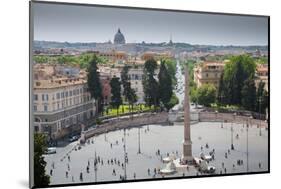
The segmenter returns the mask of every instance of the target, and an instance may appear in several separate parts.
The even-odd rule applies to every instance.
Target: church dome
[[[121,32],[119,28],[118,31],[115,35],[114,38],[114,44],[125,44],[125,38],[123,34]]]

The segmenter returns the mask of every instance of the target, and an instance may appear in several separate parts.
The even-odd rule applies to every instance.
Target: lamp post
[[[247,132],[246,137],[246,148],[247,162],[247,173],[249,170],[249,156],[248,141],[248,137],[249,123],[250,125],[249,120],[251,121],[253,117],[252,116],[247,119],[246,130],[246,134]]]
[[[124,129],[124,179],[125,181],[127,177],[126,168],[127,159],[126,146],[126,129]]]
[[[261,108],[262,96],[260,96],[258,100],[259,102],[259,117],[260,121],[259,119],[259,125],[260,129],[259,136],[262,136],[261,125]]]
[[[215,119],[217,122],[218,111],[216,109],[215,114]]]
[[[96,150],[95,152],[95,157],[94,164],[95,178],[95,182],[97,182],[97,169],[98,171],[97,163]]]
[[[95,156],[94,157],[90,157],[88,160],[89,162],[92,158],[94,161],[94,166],[95,178],[95,182],[97,182],[97,172],[98,168],[97,165],[98,160],[97,162],[96,150],[95,152]]]
[[[138,129],[138,154],[141,154],[140,143],[140,126]]]
[[[233,116],[234,118],[232,123],[231,124],[231,150],[234,150],[233,137],[233,131],[234,133],[233,127],[233,123],[235,120],[236,113],[234,113]]]

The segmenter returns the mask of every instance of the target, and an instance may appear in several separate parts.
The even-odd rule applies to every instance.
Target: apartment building
[[[198,88],[204,84],[212,84],[216,87],[220,86],[219,85],[219,83],[220,77],[223,71],[225,63],[221,62],[204,62],[197,64],[194,68],[193,73],[194,71],[194,81],[197,85]]]
[[[80,129],[80,124],[89,120],[95,115],[95,104],[88,91],[86,75],[85,71],[81,70],[77,67],[69,67],[56,65],[38,64],[34,64],[33,69],[33,100],[34,128],[35,132],[46,133],[52,139],[56,139],[64,136],[75,130]]]

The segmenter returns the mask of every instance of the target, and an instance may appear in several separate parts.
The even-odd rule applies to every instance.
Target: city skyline
[[[115,34],[119,27],[124,35],[127,43],[139,43],[143,41],[150,43],[155,43],[168,42],[172,36],[173,42],[179,42],[204,45],[239,45],[243,46],[254,45],[268,45],[268,17],[263,17],[207,14],[186,12],[176,12],[153,10],[125,9],[121,8],[99,7],[53,4],[36,3],[34,9],[34,40],[66,42],[101,42],[112,41]]]

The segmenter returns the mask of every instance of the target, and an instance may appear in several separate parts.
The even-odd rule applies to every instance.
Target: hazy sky
[[[50,4],[34,3],[34,39],[38,40],[78,42],[104,42],[109,40],[113,41],[114,35],[119,27],[124,35],[127,42],[168,42],[171,35],[174,42],[184,42],[194,44],[229,45],[267,45],[268,39],[268,19],[264,17],[236,16],[175,12],[167,12],[151,10],[142,10],[122,9],[98,7]]]

